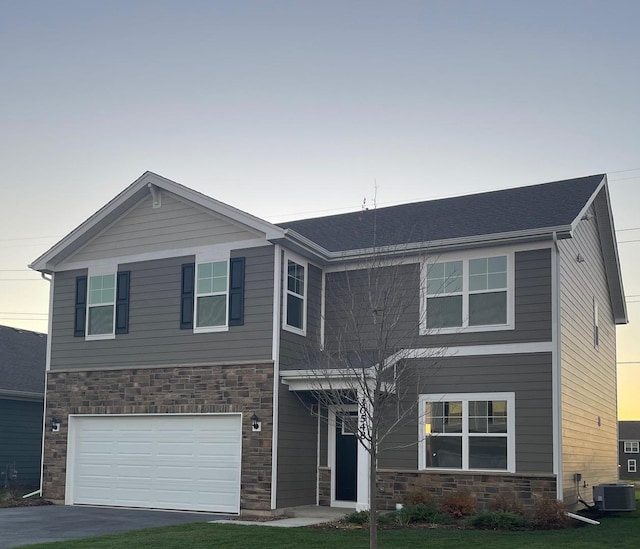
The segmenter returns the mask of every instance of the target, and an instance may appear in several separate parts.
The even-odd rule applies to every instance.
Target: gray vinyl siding
[[[388,272],[387,276],[399,289],[398,304],[405,312],[398,325],[396,333],[391,334],[392,347],[399,348],[422,347],[439,347],[492,344],[546,342],[552,340],[552,312],[551,301],[552,289],[551,266],[551,249],[544,249],[515,252],[515,327],[511,330],[504,330],[418,335],[418,322],[420,318],[419,264],[401,265],[383,268]],[[344,302],[367,305],[368,301],[365,291],[368,286],[366,270],[337,272],[327,275],[326,344],[329,349],[339,341],[344,342],[355,323],[359,324],[356,334],[362,346],[374,346],[373,329],[369,319],[364,318],[361,313],[344,307]]]
[[[4,485],[6,472],[14,467],[17,472],[17,479],[10,484],[28,487],[39,486],[42,443],[43,409],[43,401],[14,400],[0,398],[0,488]]]
[[[627,480],[640,481],[640,453],[624,453],[624,444],[625,440],[630,441],[640,442],[640,439],[629,439],[620,439],[618,450],[619,454],[619,478],[622,480]],[[628,460],[635,460],[636,464],[636,472],[628,472]]]
[[[280,346],[280,366],[281,370],[292,369],[303,369],[308,368],[308,351],[318,349],[320,341],[321,299],[322,271],[313,265],[308,264],[307,318],[307,327],[306,336],[302,336],[283,329],[280,330],[281,337]],[[286,315],[285,304],[286,300],[283,300],[281,315]],[[286,285],[286,270],[283,268],[284,283]],[[282,327],[282,317],[280,323]]]
[[[318,418],[310,412],[311,401],[302,403],[300,399],[305,395],[297,395],[289,390],[287,386],[281,383],[279,392],[278,449],[277,472],[277,508],[316,504],[317,484],[317,460]]]
[[[87,271],[72,271],[56,273],[54,284],[53,323],[51,361],[51,369],[123,366],[182,364],[245,360],[272,360],[273,276],[273,246],[232,251],[232,257],[245,257],[245,317],[243,326],[231,326],[224,332],[195,334],[190,330],[180,330],[181,264],[195,261],[191,256],[119,265],[119,269],[131,271],[130,290],[130,318],[128,334],[117,335],[115,339],[92,341],[73,336],[75,278]]]
[[[552,361],[550,352],[530,354],[440,358],[411,361],[411,365],[422,370],[414,389],[405,395],[405,409],[411,411],[407,420],[384,441],[380,461],[380,468],[416,469],[418,465],[418,412],[416,405],[419,394],[515,392],[516,469],[518,473],[553,473],[552,402]]]
[[[616,340],[615,328],[597,226],[598,220],[595,216],[578,222],[573,238],[559,243],[561,253],[560,266],[561,392],[563,483],[565,503],[575,504],[577,495],[572,478],[574,473],[581,473],[583,481],[592,486],[604,482],[612,482],[618,479],[617,434]],[[599,306],[599,347],[594,347],[593,297]],[[578,253],[585,259],[582,263],[577,261]]]
[[[204,246],[250,239],[259,236],[258,232],[248,230],[237,223],[181,199],[169,192],[162,191],[162,208],[153,209],[150,194],[120,218],[96,238],[67,260],[77,262],[145,253],[162,250],[168,250]]]

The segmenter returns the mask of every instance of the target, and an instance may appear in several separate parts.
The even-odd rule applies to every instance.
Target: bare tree
[[[370,547],[377,548],[377,480],[378,462],[381,452],[397,448],[393,435],[404,426],[415,425],[418,417],[416,392],[424,377],[433,374],[438,365],[441,349],[422,349],[420,356],[431,366],[416,367],[414,361],[408,360],[420,345],[418,339],[426,330],[420,301],[423,287],[421,264],[425,260],[418,256],[409,257],[386,249],[384,253],[373,253],[358,264],[326,275],[325,301],[326,305],[324,316],[326,331],[323,344],[307,350],[305,357],[311,382],[311,392],[319,404],[318,409],[322,418],[327,419],[322,410],[338,410],[339,421],[354,435],[368,457],[368,495],[370,518]],[[357,419],[339,412],[355,407],[358,411]],[[420,443],[414,435],[413,445]]]

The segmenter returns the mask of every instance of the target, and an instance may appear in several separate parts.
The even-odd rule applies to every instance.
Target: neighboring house
[[[6,486],[30,487],[39,485],[41,472],[40,468],[42,452],[43,408],[45,381],[46,345],[47,338],[45,334],[0,325],[0,489]]]
[[[71,503],[227,512],[266,511],[315,503],[364,509],[369,505],[366,452],[338,420],[345,411],[315,408],[311,391],[324,377],[306,357],[305,349],[328,349],[355,334],[339,313],[341,303],[330,290],[349,276],[355,296],[368,257],[384,261],[400,258],[404,291],[413,288],[414,298],[406,313],[407,346],[392,357],[428,370],[428,349],[442,349],[438,368],[423,382],[411,388],[416,410],[410,422],[395,433],[395,448],[381,455],[377,492],[382,506],[390,509],[417,483],[437,494],[460,488],[473,490],[481,507],[502,491],[515,495],[528,507],[539,497],[559,498],[571,505],[578,503],[576,473],[589,485],[615,481],[618,477],[615,330],[627,317],[606,176],[599,175],[546,184],[273,225],[148,171],[30,266],[52,278],[46,418],[59,421],[60,430],[45,432],[43,496]]]
[[[618,421],[619,437],[619,473],[620,479],[636,480],[640,480],[640,421]]]

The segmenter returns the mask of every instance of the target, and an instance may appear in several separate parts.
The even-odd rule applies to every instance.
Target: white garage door
[[[240,504],[241,444],[241,418],[240,414],[216,415],[161,415],[127,416],[70,416],[67,491],[67,503],[238,513]]]

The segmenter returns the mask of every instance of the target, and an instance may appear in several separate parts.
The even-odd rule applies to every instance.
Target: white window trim
[[[212,255],[207,255],[204,254],[196,256],[194,279],[194,300],[193,323],[193,333],[201,333],[224,332],[229,330],[229,295],[230,273],[230,254],[224,255],[220,254]],[[216,262],[226,262],[227,268],[227,286],[224,294],[226,298],[225,315],[225,321],[224,325],[216,326],[210,326],[198,327],[198,298],[213,295],[222,295],[221,292],[198,294],[198,268],[201,264],[212,263]]]
[[[640,453],[640,441],[624,441],[624,453]]]
[[[85,341],[94,341],[115,339],[116,307],[118,274],[118,265],[108,264],[98,264],[87,272],[87,288],[85,320]],[[113,301],[109,303],[94,304],[90,306],[90,282],[92,277],[104,276],[107,275],[114,275],[114,288]],[[105,306],[110,304],[113,308],[111,333],[89,335],[90,309],[93,307]]]
[[[420,335],[431,335],[455,333],[511,330],[515,329],[515,255],[513,251],[498,248],[494,249],[485,249],[472,252],[453,254],[443,254],[436,257],[427,258],[421,262],[420,275]],[[507,324],[478,326],[468,326],[469,292],[469,261],[475,259],[488,258],[506,256],[507,260],[507,285],[506,289],[507,295]],[[429,268],[435,263],[463,261],[463,295],[462,327],[456,327],[429,329],[427,325],[427,294],[427,276]]]
[[[628,459],[627,462],[627,472],[632,473],[637,473],[637,463],[636,459]]]
[[[497,393],[458,393],[424,394],[419,395],[418,412],[418,469],[434,471],[467,471],[502,472],[516,473],[515,443],[516,439],[515,426],[515,392],[499,392]],[[507,470],[489,469],[471,469],[468,465],[469,458],[468,445],[469,436],[468,429],[468,402],[476,400],[483,401],[496,400],[507,400]],[[462,467],[453,469],[445,468],[426,468],[425,441],[425,403],[430,402],[440,402],[443,401],[463,401],[463,431],[454,435],[462,437]]]
[[[284,256],[283,279],[283,285],[282,328],[287,331],[293,333],[306,337],[307,325],[307,313],[308,291],[309,265],[307,261],[293,253],[285,251]],[[288,291],[288,263],[290,260],[304,268],[303,301],[303,308],[302,329],[287,324],[287,296],[290,294],[300,298],[300,294]]]

